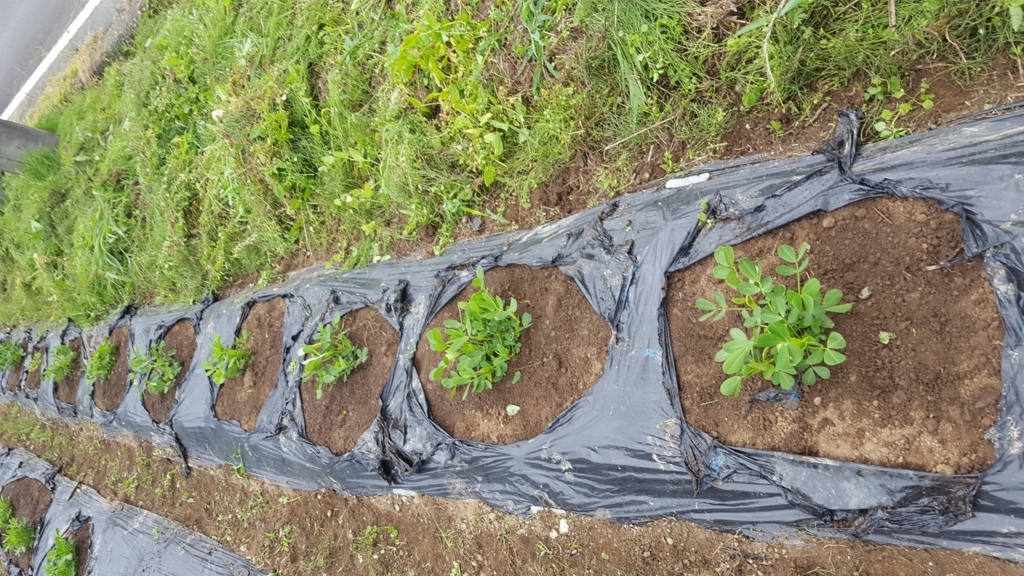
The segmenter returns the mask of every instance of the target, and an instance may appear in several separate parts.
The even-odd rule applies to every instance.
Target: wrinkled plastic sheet
[[[110,323],[91,330],[89,336],[106,336],[117,324],[130,323],[133,350],[144,351],[182,317],[198,328],[198,347],[167,424],[154,424],[140,402],[141,382],[133,381],[118,411],[109,414],[95,407],[83,383],[75,407],[56,402],[50,382],[38,391],[0,392],[0,397],[61,417],[94,421],[112,433],[126,432],[178,449],[183,463],[228,464],[238,449],[249,473],[270,482],[305,490],[328,489],[351,495],[420,493],[459,499],[476,499],[517,515],[545,506],[625,522],[672,518],[765,539],[808,533],[894,544],[969,550],[1024,562],[1024,443],[1022,436],[1022,284],[1024,280],[1024,114],[1016,111],[856,150],[857,117],[844,111],[833,138],[814,156],[769,160],[751,158],[706,166],[693,178],[668,183],[528,231],[490,236],[453,247],[438,259],[386,262],[347,272],[316,267],[296,273],[285,283],[181,310],[126,310]],[[931,199],[961,216],[966,258],[982,258],[1006,328],[999,418],[989,432],[998,456],[991,469],[979,475],[945,476],[726,446],[686,424],[681,410],[664,307],[666,276],[706,257],[719,245],[738,243],[808,215],[879,195]],[[571,278],[615,334],[604,373],[591,389],[535,438],[508,446],[455,440],[430,420],[422,384],[411,362],[417,342],[433,315],[471,281],[476,264],[486,268],[518,264],[538,268],[556,266]],[[298,350],[324,320],[367,306],[375,307],[401,336],[392,374],[382,394],[380,415],[351,452],[340,457],[306,440],[297,366]],[[230,345],[252,304],[281,296],[287,299],[282,369],[252,433],[215,417],[216,388],[199,367],[218,333]],[[77,326],[54,332],[19,331],[9,334],[15,340],[51,346],[79,335]],[[697,233],[701,199],[706,199],[716,226]]]
[[[267,572],[259,570],[244,559],[228,551],[209,538],[190,531],[181,525],[138,508],[105,500],[94,490],[59,475],[53,466],[22,449],[7,450],[0,446],[0,488],[20,479],[29,478],[40,482],[52,493],[52,501],[38,528],[31,565],[33,574],[41,574],[46,555],[53,547],[57,530],[67,538],[87,522],[91,522],[91,540],[85,574],[99,576],[142,574],[157,576],[203,575],[216,576],[265,576]],[[23,576],[23,572],[0,550],[10,576]]]

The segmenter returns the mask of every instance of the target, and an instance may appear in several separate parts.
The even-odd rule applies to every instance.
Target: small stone
[[[864,218],[867,214],[867,210],[862,208],[855,211],[855,216],[858,218]]]
[[[877,400],[876,400],[872,402],[872,406],[875,407],[877,407],[879,403],[878,402]]]
[[[836,222],[835,218],[831,216],[825,216],[821,222],[822,227],[827,229],[835,226]]]
[[[400,508],[398,504],[397,503],[394,507],[394,508],[396,512],[400,512]]]
[[[935,467],[935,473],[943,475],[951,475],[955,472],[951,466],[944,464],[940,464]]]
[[[822,399],[820,396],[813,398],[813,402],[816,406],[820,406],[822,403]]]
[[[923,223],[928,221],[928,216],[923,213],[917,213],[913,218],[915,222]]]
[[[999,393],[1000,392],[992,391],[982,395],[976,403],[975,406],[976,409],[982,409],[987,407],[993,404],[998,401],[1000,396]]]
[[[939,426],[939,421],[933,418],[929,418],[924,421],[923,426],[927,432],[933,433],[937,431]]]
[[[670,546],[674,545],[674,540],[670,537],[666,537],[665,542]]]
[[[549,537],[553,540],[557,538],[558,537],[558,533],[557,530],[553,529],[552,529],[549,534]]]
[[[491,521],[495,521],[496,519],[496,514],[492,512],[488,514],[488,519]]]
[[[906,403],[907,397],[905,393],[901,390],[896,392],[892,395],[891,400],[892,404],[899,405]]]
[[[560,534],[567,534],[569,531],[569,525],[565,518],[559,520],[559,525],[558,530]]]
[[[988,328],[988,324],[986,321],[982,320],[978,320],[975,324],[975,329],[980,330],[984,330]]]
[[[865,286],[860,292],[858,297],[862,300],[864,300],[868,298],[872,295],[872,291],[869,287]]]

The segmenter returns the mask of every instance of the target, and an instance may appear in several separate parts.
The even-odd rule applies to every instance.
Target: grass
[[[720,13],[698,1],[632,0],[502,0],[453,4],[436,0],[165,0],[151,3],[132,46],[97,82],[79,90],[64,89],[35,115],[39,127],[60,133],[61,149],[28,157],[21,174],[3,180],[7,199],[0,210],[0,324],[55,321],[69,317],[86,326],[124,303],[190,302],[242,275],[273,276],[278,261],[300,251],[330,256],[338,266],[358,266],[389,257],[398,242],[423,242],[442,252],[464,218],[482,216],[502,222],[501,209],[515,203],[530,207],[532,190],[580,153],[597,166],[586,187],[613,195],[629,184],[636,157],[656,144],[681,139],[691,159],[714,155],[722,134],[743,117],[777,110],[806,119],[831,92],[854,83],[864,89],[871,78],[901,77],[908,92],[918,91],[908,81],[920,63],[940,64],[962,83],[997,57],[1019,53],[1023,32],[1013,30],[1010,11],[1000,3],[910,0],[898,3],[896,27],[889,28],[886,0],[800,2],[772,23],[736,36],[743,23],[772,17],[778,2],[746,1],[733,13]]]

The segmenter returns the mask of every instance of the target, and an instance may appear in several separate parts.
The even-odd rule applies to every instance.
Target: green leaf
[[[725,266],[720,265],[716,265],[714,268],[712,273],[714,277],[720,280],[724,280],[728,278],[729,274],[732,273],[732,268]]]
[[[776,267],[776,271],[779,275],[787,277],[799,274],[797,269],[787,265],[780,265]]]
[[[831,313],[844,313],[849,312],[852,308],[852,304],[848,303],[834,306],[829,306],[825,308],[825,311]]]
[[[715,314],[715,312],[711,311],[699,317],[699,321],[703,322],[704,321],[708,320],[709,318]]]
[[[836,332],[831,332],[828,337],[827,342],[827,346],[829,349],[838,350],[844,349],[846,347],[847,343],[845,339],[840,333]]]
[[[754,342],[755,347],[760,348],[767,348],[775,346],[784,342],[784,340],[773,334],[767,333],[763,333],[758,335]]]
[[[723,370],[726,374],[736,374],[741,371],[748,358],[748,352],[745,350],[740,352],[736,352],[730,355],[722,364]]]
[[[814,366],[812,369],[814,373],[818,376],[823,379],[827,379],[831,377],[830,369],[824,366]]]
[[[741,330],[737,328],[730,328],[730,335],[734,341],[743,342],[747,342],[748,338],[746,334]]]
[[[729,396],[738,397],[741,389],[742,377],[738,376],[733,376],[723,381],[720,387],[720,392],[722,395]]]
[[[806,364],[810,365],[814,365],[819,364],[823,361],[824,355],[824,351],[821,349],[815,349],[809,354],[805,360]]]
[[[720,292],[716,292],[713,297],[719,308],[723,308],[726,307],[726,303],[724,295]]]
[[[807,386],[814,385],[817,379],[814,371],[810,369],[804,371],[801,379],[803,384]]]
[[[735,286],[735,289],[742,294],[750,296],[755,295],[760,293],[760,288],[754,284],[742,282]]]
[[[488,165],[484,168],[483,175],[483,181],[486,186],[490,186],[494,181],[496,177],[496,171],[493,165]]]
[[[777,250],[778,256],[785,261],[791,263],[797,263],[797,258],[796,253],[792,246],[786,245],[781,245]]]
[[[786,322],[779,320],[770,324],[766,328],[768,332],[773,334],[783,340],[788,340],[790,337],[790,331],[786,323]]]
[[[795,380],[792,375],[784,372],[777,372],[776,375],[778,376],[780,385],[784,389],[791,389],[795,384]]]
[[[721,265],[731,269],[734,265],[734,251],[731,246],[725,245],[727,246],[721,246],[716,249],[714,255],[715,260]]]
[[[750,258],[744,258],[739,261],[738,269],[751,281],[756,282],[761,279],[761,273],[756,264]]]
[[[843,292],[838,289],[831,289],[826,292],[823,299],[823,303],[825,307],[829,307],[837,305],[841,300],[843,296]]]
[[[824,351],[824,363],[830,366],[834,366],[840,364],[845,361],[846,357],[841,353],[834,350],[829,349]]]
[[[1019,32],[1024,22],[1024,7],[1018,4],[1012,4],[1008,7],[1012,31]]]
[[[522,376],[521,371],[516,371],[513,376],[512,380],[512,384],[516,384],[520,381]]]
[[[801,295],[814,297],[820,293],[821,288],[820,281],[815,278],[811,278],[804,284],[800,291]]]
[[[443,363],[432,370],[429,374],[429,378],[431,381],[435,381],[439,379],[443,374],[446,367]]]
[[[701,298],[696,301],[696,307],[701,310],[708,311],[714,311],[718,309],[716,305],[710,301],[706,299]]]

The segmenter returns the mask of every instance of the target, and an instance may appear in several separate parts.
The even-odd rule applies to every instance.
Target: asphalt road
[[[0,0],[0,111],[6,108],[18,91],[89,0]]]

